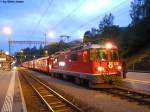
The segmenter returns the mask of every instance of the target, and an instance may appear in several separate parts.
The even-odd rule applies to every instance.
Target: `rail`
[[[43,102],[43,104],[44,102],[50,112],[83,112],[82,110],[66,99],[59,94],[55,91],[46,85],[38,79],[33,76],[32,75],[32,74],[23,70],[24,71],[20,71],[23,76],[29,84],[37,94]]]
[[[143,91],[138,91],[133,89],[125,88],[117,86],[116,86],[113,88],[102,89],[100,90],[111,94],[117,95],[122,97],[126,97],[127,99],[131,99],[145,105],[150,105],[150,94],[149,93],[141,92]]]

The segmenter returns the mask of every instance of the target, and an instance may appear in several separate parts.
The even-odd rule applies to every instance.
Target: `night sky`
[[[80,39],[81,36],[83,36],[84,32],[92,28],[93,27],[97,28],[99,22],[105,14],[107,14],[111,12],[114,16],[114,24],[121,26],[127,26],[131,21],[131,19],[129,15],[130,5],[131,0],[24,0],[24,1],[20,3],[16,3],[15,0],[11,0],[15,2],[12,3],[1,0],[0,1],[0,49],[7,50],[8,52],[8,38],[11,38],[11,40],[43,40],[44,42],[44,33],[46,33],[50,31],[54,33],[54,37],[48,38],[48,42],[50,42],[59,41],[60,37],[58,36],[63,35],[67,35],[71,36],[71,40]],[[9,27],[12,29],[12,33],[9,37],[3,34],[2,30],[5,26]],[[19,49],[25,47],[22,45],[13,45],[12,50],[14,51],[12,52],[19,50]]]

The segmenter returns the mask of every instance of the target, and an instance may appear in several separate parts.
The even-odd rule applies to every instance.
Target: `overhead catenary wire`
[[[87,0],[84,0],[75,8],[67,15],[57,23],[55,24],[57,25],[53,25],[55,26],[50,29],[54,29],[59,26],[60,22],[62,24],[65,20],[69,20],[67,19],[72,17],[71,16],[75,14],[75,12],[81,8],[82,6]]]
[[[48,8],[47,6],[46,8],[42,14],[40,19],[38,21],[33,30],[31,34],[31,38],[32,36],[33,35],[40,24],[42,20],[45,16],[53,2],[53,0],[49,0]]]
[[[74,30],[73,30],[69,33],[73,33],[77,31],[76,29],[79,29],[84,27],[94,22],[91,21],[94,21],[98,19],[104,15],[104,14],[112,12],[112,11],[117,9],[119,7],[123,5],[127,2],[129,1],[127,0],[125,0],[116,6],[112,8],[100,15],[94,18],[93,18],[86,22],[82,24]],[[121,12],[121,14],[122,14],[122,13]]]
[[[31,29],[30,36],[30,38],[33,33],[35,29],[35,27],[34,25]],[[43,8],[43,4],[42,6],[43,0],[42,0],[39,2],[40,6],[39,9]],[[31,23],[35,22],[36,17],[33,17],[31,21]],[[33,11],[37,10],[37,7],[35,7],[32,11],[35,12]],[[43,13],[43,10],[40,12]],[[39,11],[38,13],[40,13]],[[44,7],[44,9],[45,9],[45,8]],[[29,25],[30,25],[30,24],[29,23]],[[27,31],[27,33],[28,33],[28,32]]]

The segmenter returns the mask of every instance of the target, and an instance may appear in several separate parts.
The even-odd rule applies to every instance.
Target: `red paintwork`
[[[50,56],[40,58],[32,60],[33,61],[24,62],[22,65],[25,67],[32,68],[41,71],[49,73],[54,73],[52,72],[58,73],[56,72],[63,73],[77,73],[75,74],[77,77],[82,74],[91,76],[98,77],[101,75],[112,75],[110,74],[120,75],[122,69],[118,70],[118,66],[122,66],[120,59],[114,60],[116,61],[111,61],[111,51],[112,49],[106,49],[105,46],[97,45],[90,45],[88,46],[78,50],[71,50],[73,49],[63,52],[59,52],[54,54]],[[90,54],[91,49],[96,49],[99,48],[106,51],[108,57],[107,60],[101,60],[99,59],[95,60],[91,60],[90,57],[91,57]],[[74,54],[74,53],[78,54],[76,55],[77,61],[76,59],[74,62],[73,57],[71,61],[71,55]],[[98,67],[103,67],[104,70],[102,71],[98,71]],[[115,46],[113,49],[114,50],[118,51],[117,47]]]
[[[45,72],[48,72],[49,73],[51,69],[50,68],[49,66],[51,65],[51,60],[49,56],[40,58],[34,60],[34,69]]]
[[[57,63],[53,63],[53,67],[52,71],[54,69],[55,71],[60,70],[71,72],[74,72],[87,73],[92,75],[97,74],[101,75],[102,74],[118,74],[118,72],[120,72],[117,67],[120,65],[121,67],[121,63],[120,60],[112,61],[102,61],[98,60],[92,61],[90,59],[90,51],[88,48],[87,50],[77,51],[77,56],[78,60],[76,61],[70,61],[70,54],[73,52],[69,51],[71,52],[64,52],[57,56],[54,56],[54,60],[57,59]],[[100,66],[101,66],[105,69],[104,70],[103,72],[100,72],[96,69]],[[63,66],[59,66],[59,62],[65,62],[66,65],[62,67]],[[111,68],[109,68],[108,64],[112,64],[114,66]],[[84,53],[85,54],[87,55],[85,57]],[[88,53],[85,53],[86,51]]]

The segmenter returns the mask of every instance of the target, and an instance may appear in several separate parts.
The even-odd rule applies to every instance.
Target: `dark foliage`
[[[84,42],[96,42],[96,43],[104,41],[112,41],[118,45],[120,49],[122,58],[126,58],[129,57],[135,54],[149,45],[150,41],[150,4],[150,0],[134,0],[131,4],[130,17],[131,15],[132,21],[130,25],[126,27],[120,27],[116,25],[113,24],[114,17],[111,13],[107,15],[105,15],[101,22],[100,20],[99,27],[99,29],[95,29],[98,31],[97,35],[94,35],[92,31],[92,30],[85,32],[84,37]]]

